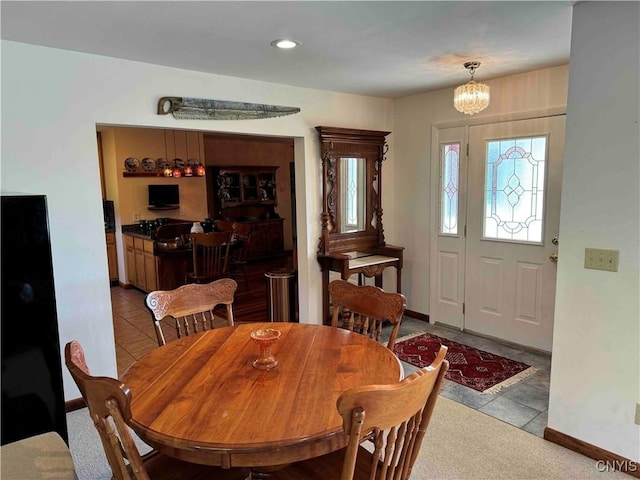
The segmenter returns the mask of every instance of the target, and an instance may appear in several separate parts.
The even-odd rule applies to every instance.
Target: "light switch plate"
[[[640,402],[636,404],[635,420],[635,424],[640,425]]]
[[[619,254],[619,250],[613,250],[589,248],[585,248],[584,269],[592,269],[615,272],[618,272]]]

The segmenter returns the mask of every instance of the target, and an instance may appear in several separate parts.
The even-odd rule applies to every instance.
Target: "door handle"
[[[549,258],[552,262],[557,263],[558,261],[558,254],[554,252],[554,253],[551,254]]]

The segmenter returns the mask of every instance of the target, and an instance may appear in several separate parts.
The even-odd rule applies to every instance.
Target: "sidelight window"
[[[440,218],[440,234],[458,235],[458,203],[459,197],[460,143],[441,144],[441,186],[440,201],[441,205]]]

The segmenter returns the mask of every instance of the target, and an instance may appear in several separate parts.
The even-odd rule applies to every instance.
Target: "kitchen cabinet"
[[[111,232],[106,232],[106,244],[107,250],[108,266],[109,278],[111,282],[118,281],[118,268],[116,247],[115,238],[115,233]]]
[[[157,272],[156,259],[153,252],[154,246],[154,241],[128,235],[124,235],[125,242],[127,277],[127,282],[146,292],[157,290]]]
[[[135,260],[134,237],[130,236],[123,236],[125,245],[125,258],[127,283],[132,285],[137,286],[137,279],[136,275]]]
[[[148,240],[143,240],[145,283],[145,291],[153,291],[158,289],[156,257],[154,255],[154,241]]]

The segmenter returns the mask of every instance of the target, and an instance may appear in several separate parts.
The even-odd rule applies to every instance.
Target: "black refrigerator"
[[[49,431],[56,431],[68,442],[65,409],[58,327],[46,198],[42,195],[1,194],[1,259],[0,335],[1,339],[1,445]]]

